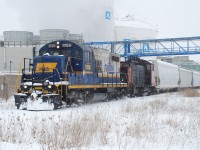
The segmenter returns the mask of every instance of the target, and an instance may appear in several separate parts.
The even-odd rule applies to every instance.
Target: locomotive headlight
[[[24,85],[23,88],[26,89],[29,87],[26,85]]]
[[[60,47],[60,44],[59,46],[60,42],[57,42],[57,49],[61,48]]]
[[[48,89],[51,89],[52,87],[52,85],[48,85]]]

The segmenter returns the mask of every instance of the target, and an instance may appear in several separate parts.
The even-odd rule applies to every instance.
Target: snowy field
[[[109,102],[101,102],[84,105],[80,107],[65,108],[54,111],[31,111],[17,110],[14,105],[14,101],[12,97],[8,102],[0,101],[0,150],[26,150],[30,149],[35,150],[44,149],[55,150],[66,149],[97,150],[152,150],[200,150],[200,96],[197,91],[183,91],[185,92],[168,93],[144,97],[130,98],[126,98]]]

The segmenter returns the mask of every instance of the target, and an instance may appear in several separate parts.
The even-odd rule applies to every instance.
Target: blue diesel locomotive
[[[93,101],[104,100],[108,100],[120,97],[127,94],[127,90],[130,84],[127,82],[134,82],[128,80],[128,67],[123,67],[130,64],[123,65],[125,66],[120,65],[120,58],[119,54],[112,53],[104,49],[87,47],[87,46],[69,41],[63,40],[58,40],[45,45],[39,50],[39,56],[35,57],[31,64],[29,60],[29,71],[27,71],[27,65],[25,65],[27,61],[24,61],[24,68],[22,69],[22,73],[21,84],[17,94],[15,94],[15,104],[18,109],[38,110],[42,109],[56,109],[62,106],[64,102],[69,106],[73,103],[88,102]],[[45,106],[39,107],[38,104],[41,104]]]

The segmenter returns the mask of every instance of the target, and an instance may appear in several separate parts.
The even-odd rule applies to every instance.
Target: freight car
[[[155,78],[154,66],[152,62],[145,60],[139,59],[134,59],[131,57],[130,56],[129,61],[125,62],[121,62],[121,68],[120,66],[121,72],[121,80],[126,82],[128,86],[128,94],[130,97],[137,96],[143,96],[151,94],[155,92],[156,85]],[[127,76],[127,79],[124,79],[124,75]]]
[[[200,72],[195,71],[186,69],[173,64],[172,64],[158,60],[152,60],[154,61],[150,61],[154,64],[155,79],[156,83],[156,89],[157,93],[169,91],[176,91],[181,88],[187,88],[196,87],[200,87]]]

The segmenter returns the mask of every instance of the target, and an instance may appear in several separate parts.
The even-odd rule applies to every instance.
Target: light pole
[[[14,62],[10,60],[10,75],[11,73],[11,64],[14,63]]]

